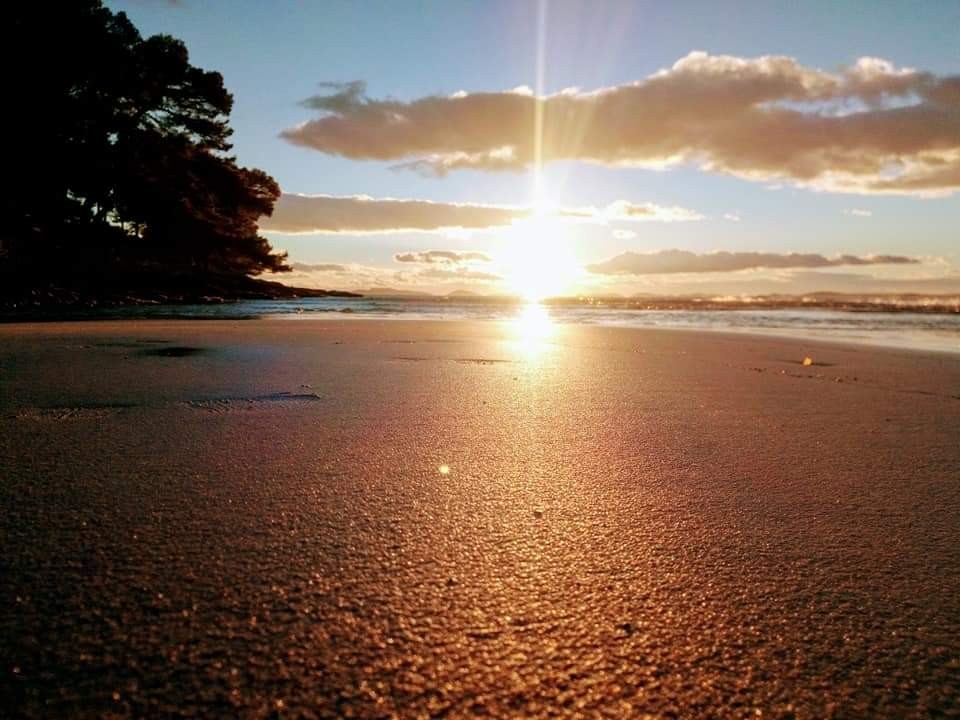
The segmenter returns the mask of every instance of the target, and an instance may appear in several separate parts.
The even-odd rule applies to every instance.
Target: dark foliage
[[[23,283],[26,277],[57,283],[109,283],[112,277],[157,273],[233,276],[288,270],[284,255],[274,254],[267,240],[257,234],[257,219],[270,214],[280,191],[276,182],[262,170],[241,168],[229,154],[231,97],[220,74],[191,66],[184,43],[165,34],[143,39],[124,13],[113,13],[96,0],[72,0],[66,4],[18,3],[6,9],[0,55],[6,81],[4,152],[8,181],[0,199],[5,225],[0,231],[0,281]]]

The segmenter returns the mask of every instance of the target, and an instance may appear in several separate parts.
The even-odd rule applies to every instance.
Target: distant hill
[[[356,290],[357,293],[365,296],[386,297],[414,297],[431,298],[436,296],[430,293],[421,291],[405,290],[397,289],[389,287],[372,287],[364,289]]]

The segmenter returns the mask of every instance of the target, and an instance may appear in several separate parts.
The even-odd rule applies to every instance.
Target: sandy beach
[[[960,356],[719,333],[464,322],[265,320],[18,324],[0,326],[0,714],[11,717],[237,716],[242,717],[595,716],[714,717],[921,717],[956,714],[960,705]]]

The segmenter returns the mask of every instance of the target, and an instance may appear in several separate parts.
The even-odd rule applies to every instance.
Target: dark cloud
[[[318,83],[319,87],[335,91],[326,95],[318,95],[307,98],[300,103],[304,107],[330,113],[341,113],[348,112],[362,102],[366,92],[366,83],[362,81],[354,81],[345,83],[327,82]]]
[[[836,74],[801,65],[794,58],[770,56],[748,59],[693,52],[665,70],[636,82],[590,92],[566,91],[541,98],[518,92],[488,92],[425,97],[408,102],[367,98],[362,82],[332,86],[333,93],[310,98],[305,103],[323,114],[280,134],[291,143],[348,158],[398,162],[403,167],[438,175],[455,169],[522,170],[532,163],[536,146],[531,130],[537,110],[542,113],[542,160],[579,160],[606,164],[660,167],[683,162],[753,180],[781,178],[811,187],[843,192],[944,193],[960,189],[960,77],[897,68],[882,59],[864,58]]]
[[[765,268],[813,268],[891,264],[914,264],[920,262],[911,257],[884,255],[862,257],[847,255],[828,257],[819,254],[740,252],[720,252],[701,254],[679,250],[665,250],[652,253],[625,252],[606,261],[586,266],[591,273],[610,275],[633,275],[730,272],[748,269]]]

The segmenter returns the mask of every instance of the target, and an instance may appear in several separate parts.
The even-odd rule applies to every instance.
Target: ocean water
[[[758,333],[821,340],[830,340],[937,351],[960,352],[960,313],[888,312],[868,312],[833,309],[740,309],[706,310],[699,309],[653,310],[573,305],[537,307],[541,322],[644,328],[673,328],[695,330]],[[205,305],[126,306],[85,311],[79,316],[86,319],[139,318],[246,319],[276,317],[294,320],[309,318],[347,319],[458,320],[509,321],[524,317],[532,308],[520,302],[442,299],[433,300],[365,297],[361,298],[307,298],[291,300],[257,300]]]

